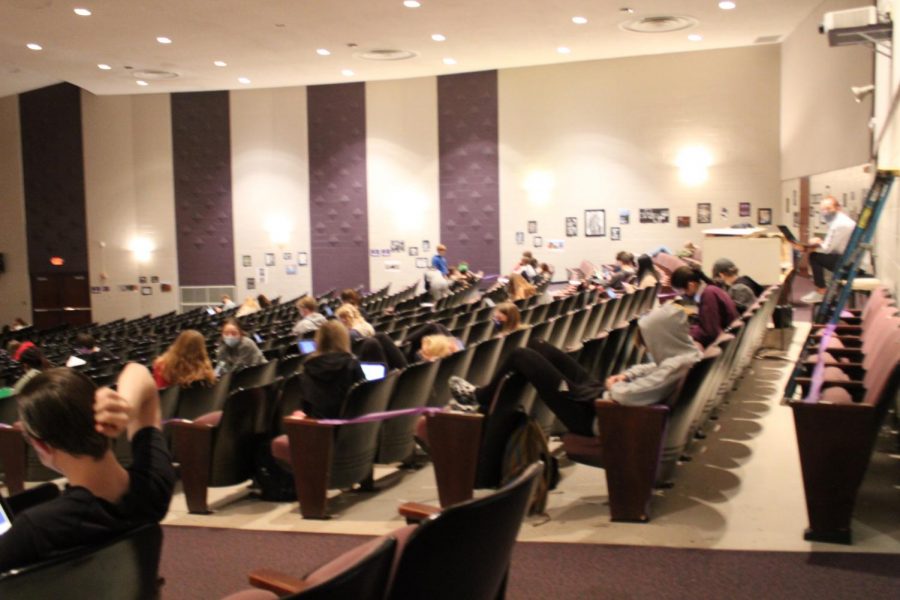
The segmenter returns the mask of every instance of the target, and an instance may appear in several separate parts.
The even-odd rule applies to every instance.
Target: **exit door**
[[[66,324],[74,326],[85,325],[92,323],[90,300],[90,292],[87,274],[49,274],[47,275],[33,275],[31,283],[33,314],[33,325],[39,330]]]

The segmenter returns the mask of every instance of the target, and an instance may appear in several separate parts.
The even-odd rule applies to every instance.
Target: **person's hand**
[[[616,374],[618,375],[613,375],[607,378],[606,383],[606,389],[610,389],[613,385],[617,383],[626,381],[626,374]]]
[[[301,410],[295,410],[291,415],[291,417],[303,419],[309,418],[307,414]]]
[[[133,410],[131,404],[115,391],[107,387],[97,389],[95,394],[94,411],[95,429],[100,433],[111,438],[117,438],[125,431],[132,416]]]
[[[823,242],[822,238],[816,237],[812,237],[814,238],[810,238],[808,242],[808,246],[821,246]]]

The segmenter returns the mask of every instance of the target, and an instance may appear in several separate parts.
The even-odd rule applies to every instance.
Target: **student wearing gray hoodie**
[[[450,387],[454,398],[461,404],[477,404],[480,412],[486,413],[497,387],[505,374],[512,371],[520,374],[535,386],[541,398],[571,432],[582,435],[593,435],[595,417],[594,400],[602,397],[626,405],[643,406],[657,403],[664,400],[674,391],[682,377],[701,359],[701,353],[691,338],[686,314],[678,306],[666,304],[650,312],[639,320],[640,341],[647,349],[651,361],[636,365],[601,382],[596,379],[567,354],[543,340],[530,341],[528,347],[514,350],[497,371],[488,386],[476,388],[461,378],[451,378]]]

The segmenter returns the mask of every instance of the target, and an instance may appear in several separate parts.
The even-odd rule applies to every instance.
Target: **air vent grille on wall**
[[[227,295],[234,300],[236,289],[232,286],[222,286],[196,287],[184,286],[180,288],[181,296],[180,311],[185,312],[200,307],[220,305],[222,296]]]
[[[768,36],[760,36],[754,40],[754,44],[765,44],[776,43],[781,40],[781,35],[770,35]]]
[[[622,30],[639,33],[665,33],[687,29],[696,26],[698,22],[695,18],[687,16],[660,15],[658,16],[652,16],[629,20],[622,23],[619,26]]]

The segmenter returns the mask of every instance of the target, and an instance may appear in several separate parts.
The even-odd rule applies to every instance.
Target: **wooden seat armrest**
[[[835,328],[835,332],[839,333],[857,333],[862,331],[862,326],[859,324],[838,324]],[[829,325],[826,324],[812,324],[811,327],[813,331],[820,331],[824,329]]]
[[[281,573],[272,569],[263,568],[252,571],[248,576],[249,583],[254,587],[270,591],[280,596],[296,594],[305,590],[311,587],[305,580]]]
[[[436,514],[441,513],[441,508],[436,506],[415,502],[406,502],[398,507],[398,513],[405,518],[408,524],[418,523],[427,519]]]
[[[843,387],[849,391],[854,390],[864,390],[865,387],[862,381],[831,381],[825,380],[822,385],[823,389],[831,387]],[[794,381],[805,390],[811,384],[812,379],[808,377],[798,377]]]

